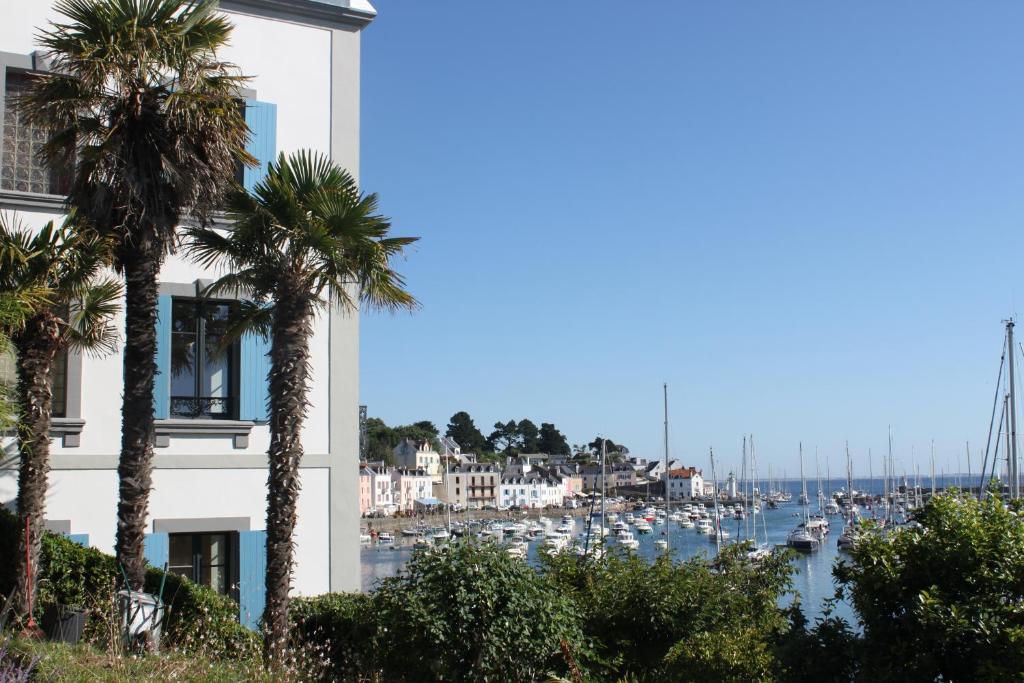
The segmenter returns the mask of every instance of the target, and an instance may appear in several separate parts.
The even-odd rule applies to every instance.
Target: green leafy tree
[[[551,423],[542,423],[539,432],[538,451],[551,455],[571,455],[571,450],[569,444],[565,436]]]
[[[301,433],[308,403],[310,347],[313,320],[318,312],[336,305],[351,313],[360,302],[366,309],[411,310],[418,304],[389,262],[418,238],[389,237],[390,222],[378,213],[378,196],[361,193],[353,177],[320,153],[300,151],[289,156],[281,154],[251,195],[241,190],[230,195],[227,214],[234,228],[226,232],[200,227],[189,229],[189,251],[204,267],[224,267],[229,272],[211,286],[210,293],[226,290],[246,292],[250,298],[241,308],[240,320],[231,327],[234,336],[247,329],[267,334],[271,340],[269,380],[269,423],[270,431],[267,522],[267,558],[264,656],[270,666],[282,663],[289,630],[288,604],[293,564],[293,537],[299,488],[299,468],[303,453]]]
[[[520,438],[518,424],[515,420],[510,420],[504,423],[499,421],[494,424],[494,431],[488,436],[487,443],[490,450],[496,452],[500,451],[509,454],[516,452],[520,445]]]
[[[72,348],[105,354],[114,352],[117,335],[112,322],[122,292],[119,282],[101,275],[110,258],[110,243],[89,230],[68,223],[57,229],[51,221],[34,234],[25,229],[11,226],[0,216],[0,289],[20,313],[8,318],[4,333],[9,336],[16,351],[17,380],[16,401],[18,417],[17,442],[20,462],[17,500],[19,529],[29,528],[28,534],[19,534],[15,555],[17,584],[16,593],[19,612],[26,613],[37,585],[48,482],[53,368],[58,355]]]
[[[678,564],[661,555],[652,565],[646,559],[609,548],[603,559],[580,563],[576,557],[565,554],[541,557],[541,571],[564,593],[572,597],[583,613],[584,633],[593,642],[595,680],[665,681],[670,680],[771,680],[777,662],[773,655],[775,644],[789,630],[785,613],[778,605],[778,599],[790,589],[792,569],[787,553],[779,553],[756,565],[746,559],[747,543],[728,545],[715,560],[700,556]]]
[[[863,657],[860,663],[865,680],[896,681],[1018,681],[1024,673],[1024,609],[1020,608],[1024,589],[1024,524],[1019,516],[994,495],[982,502],[952,494],[937,496],[914,516],[919,527],[900,529],[888,534],[874,532],[862,534],[849,557],[833,569],[837,582],[854,607],[863,628]]]
[[[614,459],[621,459],[622,456],[628,455],[629,449],[625,446],[621,444],[616,444],[612,439],[603,439],[599,435],[587,445],[592,455],[599,456],[602,451],[602,441],[606,442],[606,454]]]
[[[225,191],[233,185],[237,163],[254,161],[245,151],[248,130],[237,102],[243,79],[217,55],[227,45],[232,27],[213,0],[57,0],[53,8],[62,18],[39,33],[39,44],[51,60],[52,71],[34,78],[21,107],[26,117],[49,132],[44,148],[52,168],[74,168],[67,202],[102,235],[114,238],[114,265],[124,276],[126,293],[122,405],[122,438],[119,469],[117,555],[133,588],[141,588],[145,570],[143,545],[152,478],[157,279],[164,256],[175,248],[177,228],[187,216],[201,223],[221,207]]]
[[[454,543],[445,553],[416,552],[403,573],[384,580],[372,597],[377,623],[376,649],[383,675],[378,680],[415,682],[444,681],[545,681],[549,672],[564,673],[571,669],[570,662],[587,658],[587,646],[582,634],[578,608],[565,593],[523,561],[511,557],[498,545],[467,541]]]
[[[485,452],[488,448],[486,440],[468,413],[463,410],[454,414],[450,419],[444,435],[455,440],[464,452],[471,452],[479,455]]]
[[[517,425],[516,430],[518,438],[520,450],[525,453],[537,453],[540,451],[539,442],[540,433],[536,425],[528,419],[523,419]]]

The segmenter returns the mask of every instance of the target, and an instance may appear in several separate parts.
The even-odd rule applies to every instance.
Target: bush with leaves
[[[95,617],[88,620],[86,636],[98,642],[111,635],[111,620],[117,621],[114,594],[123,586],[123,575],[118,571],[115,558],[96,549],[85,547],[62,536],[47,533],[43,539],[43,549],[38,594],[35,611],[39,615],[49,605],[61,605],[86,609]],[[184,650],[201,649],[209,654],[233,658],[257,653],[257,635],[237,622],[238,606],[235,601],[177,575],[151,568],[147,570],[145,589],[156,595],[163,581],[164,601],[169,607],[163,642],[173,647]],[[6,510],[0,508],[0,547],[11,547],[17,533],[17,518]],[[0,593],[6,597],[13,588],[14,580],[9,562],[0,562]]]
[[[833,571],[837,581],[858,615],[863,627],[862,675],[869,680],[931,681],[939,680],[1003,681],[1024,679],[1024,521],[995,496],[980,502],[954,494],[937,496],[914,516],[919,526],[897,530],[887,535],[873,533],[865,535],[852,550],[849,561],[840,561]]]
[[[746,545],[739,544],[725,548],[716,560],[700,557],[674,564],[662,555],[653,564],[635,555],[612,551],[600,560],[579,563],[574,556],[559,555],[543,560],[542,571],[561,591],[572,596],[584,613],[585,633],[594,643],[596,668],[601,669],[603,678],[631,677],[637,680],[691,680],[702,666],[721,665],[720,675],[741,680],[759,680],[774,676],[773,646],[788,629],[784,612],[777,605],[778,599],[789,590],[792,570],[785,554],[777,554],[756,565],[746,559]]]
[[[453,543],[445,552],[417,552],[400,575],[383,580],[372,597],[377,623],[376,645],[384,681],[531,681],[544,680],[548,674],[572,672],[576,662],[587,658],[587,645],[582,633],[580,613],[571,598],[544,576],[497,545],[468,540]]]
[[[377,669],[373,645],[376,629],[371,596],[360,593],[332,593],[313,597],[293,599],[290,609],[290,616],[294,625],[292,632],[295,646],[300,647],[314,647],[322,649],[328,657],[330,679],[336,681],[354,681],[363,680],[367,672]]]

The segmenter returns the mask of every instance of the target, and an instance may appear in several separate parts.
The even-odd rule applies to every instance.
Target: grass
[[[37,659],[32,679],[57,683],[123,683],[177,681],[186,683],[199,682],[222,683],[249,682],[267,682],[280,680],[269,673],[256,661],[232,661],[216,660],[202,655],[171,652],[158,654],[136,655],[115,654],[86,644],[70,645],[12,637],[8,647],[8,656],[26,662]]]

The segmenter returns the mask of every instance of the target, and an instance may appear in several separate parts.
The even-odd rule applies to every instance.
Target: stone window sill
[[[233,440],[233,447],[237,449],[247,448],[249,444],[249,435],[256,423],[251,421],[194,419],[167,419],[155,421],[155,432],[154,447],[159,448],[165,448],[169,446],[171,437],[192,437],[231,436]]]
[[[66,196],[44,194],[5,189],[0,189],[0,202],[6,205],[12,205],[22,209],[36,209],[49,210],[61,214],[65,209]]]
[[[62,440],[62,446],[68,448],[80,447],[80,436],[85,424],[85,420],[78,418],[52,417],[51,420],[50,433],[51,437],[60,437]]]

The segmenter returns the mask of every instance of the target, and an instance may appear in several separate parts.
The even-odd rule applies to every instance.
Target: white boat
[[[405,528],[401,530],[401,535],[407,537],[415,537],[423,534],[423,530],[418,528]]]
[[[623,521],[616,521],[612,527],[612,533],[616,535],[620,535],[629,532],[628,525]]]
[[[372,538],[369,534],[361,533],[359,539],[361,545],[368,545],[372,543]]]
[[[712,532],[712,528],[710,520],[701,518],[696,524],[696,529],[697,533],[704,534],[709,534]]]
[[[680,528],[693,528],[695,525],[691,519],[687,517],[683,517],[679,522]]]
[[[655,541],[655,547],[660,550],[666,550],[668,546],[668,541],[664,539],[659,539]]]
[[[563,524],[556,528],[555,531],[560,534],[571,534],[573,530],[573,526]]]
[[[435,542],[440,541],[444,541],[449,539],[450,535],[446,529],[442,528],[436,528],[431,532],[431,537]]]
[[[568,538],[563,534],[555,532],[549,532],[545,537],[542,546],[542,551],[550,553],[557,553],[562,551],[568,546]]]
[[[427,536],[418,536],[413,545],[414,549],[420,550],[427,549],[432,547],[430,540]]]
[[[391,533],[387,532],[381,532],[378,536],[377,541],[379,545],[383,545],[390,544],[394,543],[394,538]]]
[[[639,546],[639,541],[635,538],[631,532],[627,531],[617,536],[617,542],[622,546],[631,550],[636,550]]]
[[[648,534],[652,532],[652,528],[650,524],[645,520],[639,520],[636,525],[636,531],[641,534]]]
[[[521,559],[526,559],[528,548],[526,543],[521,541],[514,541],[506,546],[506,552],[511,556]]]

